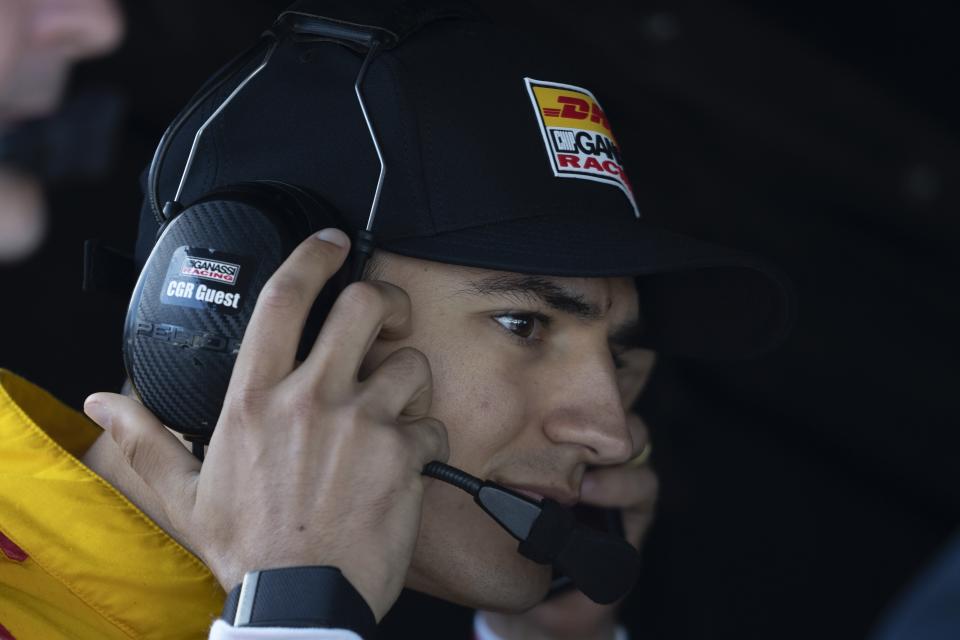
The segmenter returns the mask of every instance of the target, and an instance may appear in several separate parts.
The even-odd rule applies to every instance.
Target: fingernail
[[[334,244],[340,247],[346,247],[349,243],[349,239],[345,233],[338,229],[334,228],[326,228],[316,234],[318,239]]]
[[[97,400],[87,400],[84,405],[84,412],[95,422],[105,429],[110,427],[111,415],[109,409]]]

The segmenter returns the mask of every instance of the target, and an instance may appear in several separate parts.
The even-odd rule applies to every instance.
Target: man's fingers
[[[657,476],[649,464],[633,466],[623,465],[593,469],[586,473],[581,484],[581,498],[583,502],[594,506],[617,509],[621,511],[626,539],[638,548],[653,518],[659,488]],[[644,449],[649,446],[649,431],[643,420],[636,413],[627,413],[627,422],[634,444],[634,456],[640,455]]]
[[[588,472],[581,487],[582,502],[596,506],[621,510],[626,539],[634,545],[639,546],[653,518],[658,491],[658,479],[652,469],[648,467],[635,468],[613,467]]]
[[[297,375],[322,376],[324,386],[329,386],[333,379],[343,383],[355,383],[360,365],[370,346],[378,336],[389,339],[396,339],[408,335],[410,330],[410,297],[400,288],[382,281],[359,281],[347,286],[333,305],[308,359],[297,369]]]
[[[449,457],[449,448],[447,431],[442,422],[433,418],[426,417],[418,420],[398,425],[396,428],[402,431],[414,447],[414,462],[419,470],[428,463],[433,461],[446,462]]]
[[[659,490],[659,481],[655,473],[649,468],[642,468],[640,479],[642,499],[634,505],[623,510],[623,519],[625,534],[628,540],[638,547],[649,528],[655,514],[655,507]]]
[[[627,467],[623,465],[591,469],[585,474],[581,487],[581,499],[585,502],[596,506],[616,508],[628,508],[638,505],[644,505],[652,498],[656,498],[656,476],[647,464],[640,467],[630,467],[628,460]],[[649,446],[649,431],[643,420],[635,413],[627,413],[626,420],[634,445],[634,457],[641,454],[644,449]]]
[[[640,416],[633,412],[627,412],[626,417],[627,426],[630,432],[634,448],[633,456],[639,455],[650,442],[649,430],[646,424]]]
[[[261,291],[244,336],[231,381],[231,387],[240,386],[258,388],[274,385],[291,372],[305,321],[313,304],[323,287],[342,265],[348,254],[349,238],[340,230],[326,229],[302,242],[269,279]]]
[[[394,419],[401,414],[405,416],[419,418],[427,415],[432,401],[432,376],[429,363],[425,355],[418,350],[411,347],[405,347],[394,352],[387,357],[362,384],[361,394],[366,397],[368,406],[377,406],[384,409],[386,419]]]
[[[88,416],[109,432],[138,476],[156,493],[168,515],[189,513],[192,509],[193,483],[201,464],[186,449],[173,434],[169,432],[149,410],[131,398],[111,393],[97,393],[87,398],[84,409]]]
[[[657,487],[656,475],[650,467],[628,468],[620,466],[594,469],[586,472],[581,485],[581,500],[585,503],[596,506],[614,508],[637,508],[652,507],[656,499]]]

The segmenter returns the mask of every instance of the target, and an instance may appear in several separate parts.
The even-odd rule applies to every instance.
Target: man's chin
[[[551,581],[550,567],[535,564],[518,555],[504,566],[491,566],[475,568],[454,574],[438,575],[428,575],[411,569],[406,586],[411,589],[469,608],[507,613],[521,613],[541,603],[548,592]]]
[[[407,576],[406,587],[450,602],[477,609],[517,612],[531,608],[541,601],[548,591],[551,579],[551,567],[535,563],[519,554],[517,541],[477,507],[467,495],[449,486],[433,485],[427,492],[418,540]]]
[[[524,597],[515,597],[509,601],[504,598],[489,598],[483,602],[477,602],[467,605],[474,609],[504,614],[518,614],[523,613],[542,603],[546,597],[549,590],[550,581],[548,580],[543,588],[528,592]]]

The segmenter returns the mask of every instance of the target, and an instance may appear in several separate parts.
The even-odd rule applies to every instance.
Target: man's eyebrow
[[[461,292],[476,295],[496,295],[528,303],[542,303],[553,309],[573,315],[585,320],[592,320],[602,317],[605,311],[598,305],[584,299],[582,295],[569,291],[544,277],[518,274],[503,274],[490,276],[469,282],[468,287]]]

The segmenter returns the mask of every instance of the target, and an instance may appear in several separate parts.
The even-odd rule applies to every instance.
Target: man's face
[[[449,436],[451,464],[475,476],[562,502],[575,502],[587,466],[619,464],[632,456],[633,446],[623,407],[637,396],[653,361],[650,352],[625,354],[626,366],[615,363],[637,328],[639,311],[635,286],[631,278],[559,278],[459,267],[382,253],[377,277],[405,289],[412,301],[413,333],[404,341],[376,341],[364,365],[368,371],[400,346],[414,346],[428,357],[433,373],[433,401],[430,414],[446,424]],[[445,483],[428,482],[418,543],[407,581],[408,587],[473,607],[513,611],[526,609],[542,600],[550,581],[550,569],[519,556],[516,541],[475,505],[469,495]]]

